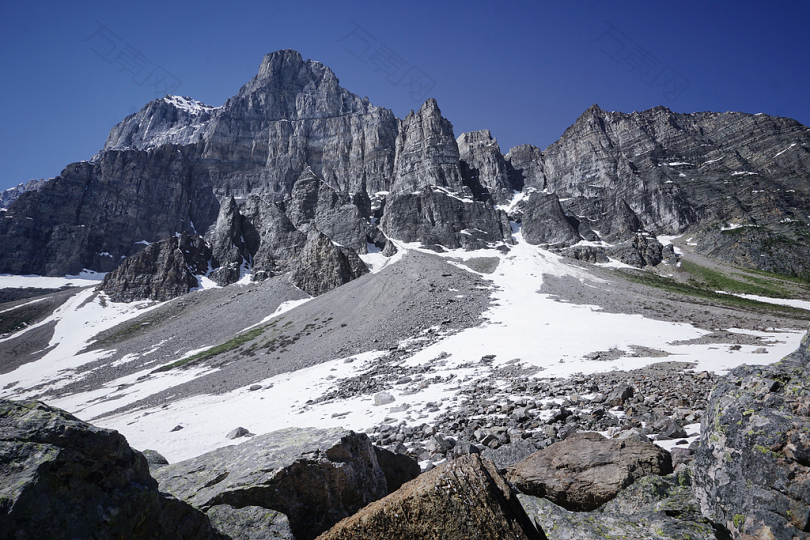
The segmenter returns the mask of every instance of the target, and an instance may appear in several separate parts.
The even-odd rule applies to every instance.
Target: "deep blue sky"
[[[0,115],[0,189],[31,179],[56,176],[70,162],[88,159],[101,148],[111,127],[155,97],[155,77],[180,86],[172,92],[219,106],[254,75],[265,53],[288,47],[331,67],[344,87],[403,117],[423,100],[417,84],[425,83],[457,133],[487,128],[498,138],[503,152],[518,144],[530,143],[545,149],[590,105],[597,102],[603,109],[630,112],[663,104],[678,112],[732,110],[792,117],[810,126],[810,61],[810,2],[743,3],[737,2],[601,2],[581,0],[566,2],[356,2],[196,2],[184,4],[157,2],[33,2],[4,2],[0,10]],[[391,84],[388,79],[413,81],[413,86]],[[142,59],[125,60],[138,52]]]

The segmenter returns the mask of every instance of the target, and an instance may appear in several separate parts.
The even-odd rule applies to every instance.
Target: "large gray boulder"
[[[601,540],[607,538],[620,538],[628,540],[723,540],[727,538],[722,530],[701,515],[700,506],[692,491],[689,473],[685,471],[664,477],[648,476],[642,478],[620,492],[616,498],[591,512],[571,512],[545,499],[519,493],[518,498],[526,511],[538,528],[543,530],[549,540]]]
[[[306,244],[290,277],[291,282],[305,292],[313,296],[318,296],[361,276],[369,272],[368,267],[351,248],[336,245],[331,239],[313,227],[309,231]]]
[[[780,362],[769,366],[742,366],[733,370],[719,381],[710,397],[706,415],[703,419],[701,437],[695,456],[695,488],[705,515],[728,528],[735,538],[770,538],[781,540],[807,537],[810,530],[810,366],[810,332],[797,351]]]
[[[206,513],[214,527],[221,533],[226,535],[232,540],[268,540],[272,539],[295,540],[287,517],[282,513],[256,506],[248,506],[237,508],[228,505],[222,504],[210,507]]]
[[[291,428],[254,437],[240,445],[224,447],[195,458],[160,468],[154,472],[162,489],[204,511],[223,504],[238,509],[253,506],[284,514],[296,539],[305,540],[312,538],[369,503],[388,494],[386,477],[379,465],[372,445],[367,436],[342,429],[301,429]],[[276,519],[275,514],[260,519]]]
[[[223,538],[213,528],[205,515],[186,503],[158,491],[157,483],[150,475],[146,458],[128,445],[124,437],[115,431],[94,427],[63,411],[35,401],[19,402],[0,400],[0,540],[19,540],[95,538],[100,539],[142,538],[199,540]]]
[[[388,237],[407,242],[419,242],[429,245],[439,245],[449,248],[481,249],[500,242],[512,244],[510,223],[504,212],[496,209],[489,203],[460,198],[441,188],[426,186],[417,193],[408,193],[394,196],[387,202],[380,226]]]
[[[607,439],[596,432],[574,433],[567,438],[533,454],[519,463],[509,472],[508,479],[523,493],[546,498],[568,510],[582,511],[592,510],[612,499],[623,489],[641,477],[649,475],[664,475],[672,472],[671,455],[651,442]]]
[[[371,504],[353,516],[342,521],[318,538],[322,540],[417,540],[428,539],[447,540],[454,539],[523,540],[543,538],[542,534],[537,531],[522,508],[513,490],[499,473],[493,463],[474,453],[454,460],[421,475],[384,499]]]

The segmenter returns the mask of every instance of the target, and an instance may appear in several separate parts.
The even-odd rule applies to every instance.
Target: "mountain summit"
[[[487,130],[456,136],[433,98],[402,119],[339,86],[332,70],[289,49],[265,55],[255,76],[222,106],[212,107],[188,97],[168,96],[151,102],[113,128],[104,147],[91,161],[71,164],[58,177],[12,201],[0,222],[0,273],[62,275],[88,270],[110,272],[126,258],[139,256],[144,247],[181,234],[202,238],[209,248],[205,263],[219,283],[227,284],[249,273],[255,280],[292,270],[298,264],[310,228],[315,227],[338,245],[359,254],[386,247],[387,238],[447,247],[495,247],[512,243],[510,221],[523,224],[526,240],[589,259],[617,253],[610,246],[624,245],[636,252],[642,235],[692,234],[696,251],[741,266],[807,277],[810,254],[806,209],[810,198],[810,129],[790,119],[740,113],[677,114],[662,106],[632,114],[607,112],[593,104],[545,151],[525,144],[503,154]],[[621,258],[633,264],[661,260],[661,246],[653,242],[650,258],[626,252]],[[583,240],[602,243],[585,251],[568,249]],[[134,265],[144,271],[158,271],[154,265]],[[178,264],[199,267],[188,260],[175,258]],[[520,203],[511,204],[513,194],[520,193]]]

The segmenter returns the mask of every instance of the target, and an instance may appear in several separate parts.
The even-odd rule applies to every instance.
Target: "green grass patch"
[[[719,290],[732,293],[745,294],[783,298],[787,298],[791,296],[788,290],[770,280],[761,278],[747,277],[739,273],[727,274],[683,260],[680,267],[689,274],[702,285],[714,291]]]
[[[172,369],[178,367],[210,358],[225,352],[233,350],[263,334],[267,327],[266,325],[241,334],[221,344],[186,358],[160,367],[152,371],[152,373],[164,372]]]
[[[772,313],[791,318],[806,320],[810,319],[810,311],[794,307],[774,304],[739,297],[728,294],[715,292],[715,290],[701,285],[695,280],[688,283],[681,283],[671,278],[666,278],[648,272],[638,271],[616,271],[618,275],[630,281],[669,292],[706,300],[712,303],[758,312]]]

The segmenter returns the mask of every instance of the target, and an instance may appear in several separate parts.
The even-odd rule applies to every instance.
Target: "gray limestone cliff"
[[[452,125],[443,116],[434,98],[427,100],[417,112],[411,111],[401,123],[396,142],[396,159],[394,165],[394,180],[391,190],[393,195],[415,193],[427,186],[435,186],[445,188],[453,192],[459,192],[464,189],[459,159],[459,149],[453,133]]]
[[[489,129],[466,133],[462,133],[457,140],[464,182],[472,191],[477,200],[490,200],[498,204],[507,204],[514,195],[515,190],[508,173],[508,166],[501,152],[496,140],[491,135]],[[523,188],[522,183],[519,190]]]
[[[626,114],[590,107],[546,150],[522,144],[504,155],[487,129],[456,136],[433,98],[402,119],[339,86],[332,70],[289,49],[265,55],[255,76],[219,108],[184,97],[168,96],[151,102],[113,128],[104,147],[91,161],[69,164],[60,176],[16,195],[0,218],[0,269],[2,273],[55,275],[76,274],[84,268],[108,273],[149,244],[182,234],[201,235],[212,247],[210,277],[224,286],[249,271],[258,280],[296,268],[311,226],[337,243],[363,255],[368,245],[393,246],[389,239],[439,245],[449,248],[477,248],[512,242],[510,221],[521,222],[525,240],[565,248],[582,239],[621,250],[640,235],[691,234],[698,252],[742,266],[800,276],[810,276],[810,219],[806,211],[810,197],[810,129],[790,119],[740,113],[679,114],[662,107]],[[520,191],[524,201],[511,206],[513,192]],[[641,264],[657,258],[627,257]],[[510,208],[508,219],[493,204]]]

